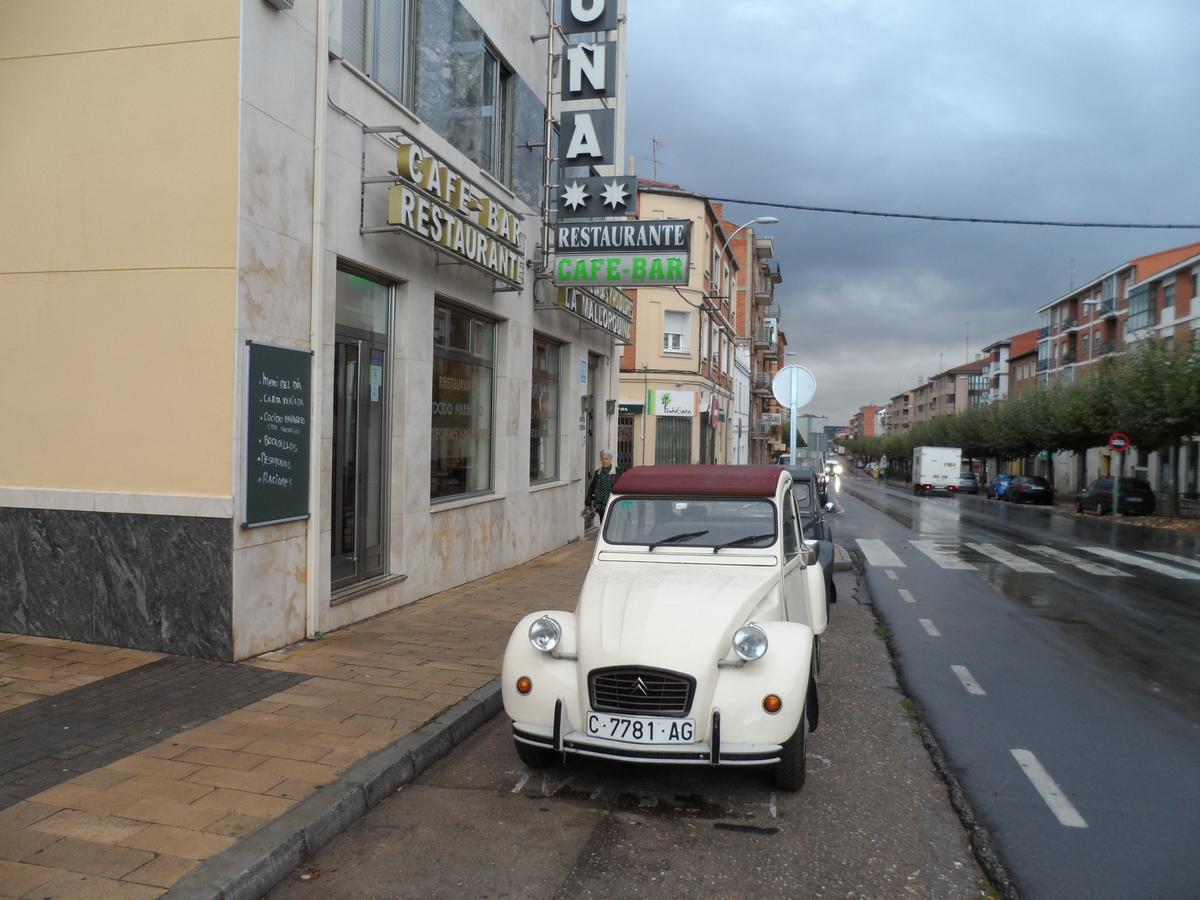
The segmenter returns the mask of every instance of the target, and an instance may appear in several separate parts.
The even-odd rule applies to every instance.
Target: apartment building
[[[886,433],[890,434],[911,428],[914,423],[913,412],[913,397],[914,391],[909,390],[901,392],[891,397],[886,408]]]
[[[553,303],[542,237],[548,103],[560,102],[547,65],[564,47],[543,0],[326,0],[291,4],[246,0],[181,5],[108,0],[101,14],[64,15],[63,3],[12,6],[0,34],[5,80],[0,116],[0,164],[8,174],[0,239],[0,410],[11,427],[0,440],[0,629],[229,660],[277,648],[523,562],[579,536],[583,477],[615,432],[615,334]],[[617,41],[610,104],[620,111],[624,88],[624,2],[617,25],[601,37]],[[623,160],[623,117],[617,112],[614,159]]]
[[[1196,330],[1200,307],[1195,301],[1200,283],[1200,242],[1132,259],[1038,308],[1040,320],[1037,366],[1039,383],[1073,379],[1078,371],[1109,355],[1123,352],[1128,345],[1154,334],[1170,336],[1184,329]]]
[[[630,433],[628,465],[724,463],[731,457],[730,418],[734,393],[734,351],[738,341],[736,309],[739,297],[739,274],[747,256],[744,243],[741,259],[735,251],[733,230],[724,222],[720,206],[675,184],[639,178],[639,218],[692,221],[688,285],[681,287],[644,287],[634,292],[635,310],[631,339],[620,355],[620,406]],[[757,244],[770,242],[755,238],[750,256],[757,256]]]
[[[987,360],[983,373],[988,383],[988,398],[991,403],[1002,400],[1009,396],[1012,380],[1012,358],[1025,355],[1032,350],[1036,354],[1038,339],[1038,329],[1031,330],[996,341],[981,349]]]
[[[940,416],[956,414],[988,404],[989,390],[985,370],[989,362],[986,357],[938,373],[912,390],[912,424],[919,424]]]
[[[849,427],[855,437],[872,437],[882,433],[877,430],[878,426],[879,413],[882,407],[875,405],[867,405],[860,408],[851,418]]]

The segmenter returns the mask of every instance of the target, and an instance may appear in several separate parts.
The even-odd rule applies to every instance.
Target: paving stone
[[[58,870],[6,860],[0,860],[0,896],[18,897],[41,886],[62,873]]]
[[[34,830],[101,843],[117,843],[133,835],[147,827],[145,823],[117,817],[96,814],[69,809],[65,809],[30,826]]]
[[[197,805],[224,810],[226,812],[240,812],[268,819],[272,819],[280,815],[291,806],[291,801],[280,798],[249,793],[242,791],[218,788],[197,802]]]
[[[268,771],[257,771],[252,772],[214,767],[206,767],[189,777],[188,781],[216,788],[227,788],[254,793],[265,793],[285,779],[286,775]]]
[[[235,837],[243,837],[267,822],[269,819],[238,813],[229,813],[207,826],[204,830],[211,833]]]
[[[284,777],[305,780],[317,785],[321,785],[331,782],[341,772],[338,768],[318,763],[303,762],[294,760],[269,758],[258,767],[255,772],[270,772]]]
[[[197,865],[198,861],[163,854],[158,856],[140,868],[124,876],[124,880],[164,888],[168,888],[181,878]]]
[[[137,798],[131,795],[80,786],[73,781],[55,787],[34,796],[37,802],[48,805],[103,815],[123,816],[128,808],[137,803]]]
[[[31,892],[24,895],[29,900],[93,900],[148,900],[161,896],[164,892],[161,888],[108,879],[98,876],[52,870],[57,874],[50,880],[37,886],[35,894]]]
[[[260,740],[253,743],[244,748],[246,753],[253,753],[262,756],[297,760],[308,762],[316,762],[326,755],[326,751],[322,748],[273,740]]]
[[[197,769],[212,766],[245,771],[253,770],[263,762],[266,757],[253,753],[203,747],[196,747],[180,755],[176,760],[186,763],[195,763]]]
[[[234,843],[234,838],[210,833],[164,825],[151,825],[121,841],[123,846],[195,860],[203,860],[225,849]]]
[[[222,810],[190,804],[183,804],[147,798],[141,798],[125,810],[125,817],[154,824],[172,825],[177,827],[201,830],[224,815]]]
[[[146,776],[135,776],[135,777],[114,787],[112,791],[139,797],[145,797],[183,803],[190,803],[210,792],[211,788],[200,784]]]
[[[59,835],[36,831],[28,828],[0,825],[0,859],[5,859],[13,861],[21,861],[26,857],[62,839]],[[4,887],[0,885],[0,893]]]
[[[24,828],[59,811],[60,807],[32,801],[23,801],[0,811],[0,826],[7,826],[17,828]]]
[[[154,858],[152,853],[115,846],[70,838],[63,838],[44,848],[33,852],[22,860],[28,863],[52,868],[118,879]]]

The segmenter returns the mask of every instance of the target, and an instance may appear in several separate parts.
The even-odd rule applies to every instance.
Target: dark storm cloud
[[[1200,4],[1190,0],[1139,3],[1062,0],[1055,2],[869,2],[629,0],[627,152],[637,156],[637,173],[651,176],[650,138],[665,138],[658,177],[710,195],[828,206],[956,215],[1127,222],[1195,222],[1200,220],[1200,117],[1196,113],[1200,76]],[[782,220],[771,228],[785,277],[778,294],[790,344],[819,378],[813,408],[843,422],[860,404],[879,402],[943,365],[956,365],[990,341],[1038,326],[1034,308],[1131,257],[1200,239],[1200,231],[1061,230],[872,219],[732,206],[728,216],[739,221],[772,212]]]

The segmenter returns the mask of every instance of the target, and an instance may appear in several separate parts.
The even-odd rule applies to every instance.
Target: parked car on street
[[[833,580],[834,551],[831,525],[825,515],[834,509],[834,504],[827,500],[823,502],[816,486],[816,472],[806,467],[789,468],[787,468],[793,479],[793,490],[802,524],[803,534],[806,540],[817,549],[818,559],[825,576],[826,598],[829,603],[836,602],[836,587]]]
[[[1156,497],[1148,481],[1129,477],[1121,477],[1119,481],[1118,500],[1119,512],[1128,515],[1154,515],[1156,504]],[[1114,478],[1110,476],[1095,480],[1077,495],[1075,501],[1076,512],[1092,511],[1099,515],[1112,513]]]
[[[1053,488],[1046,479],[1038,476],[1029,476],[1021,475],[1013,478],[1005,492],[1005,499],[1015,503],[1031,503],[1049,505],[1053,503]]]
[[[962,473],[959,478],[958,493],[966,493],[974,495],[978,494],[980,489],[979,478],[973,473]]]
[[[985,496],[990,499],[1004,500],[1009,483],[1017,476],[1007,473],[1000,473],[987,486]]]
[[[570,753],[640,763],[771,767],[777,788],[796,791],[805,782],[805,735],[817,728],[819,713],[816,676],[821,636],[827,624],[823,574],[814,550],[803,542],[792,476],[779,466],[641,466],[624,472],[615,483],[575,612],[552,610],[531,613],[518,624],[508,643],[502,669],[502,693],[518,756],[529,766],[554,765]]]

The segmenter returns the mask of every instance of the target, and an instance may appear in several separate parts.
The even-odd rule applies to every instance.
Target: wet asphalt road
[[[1183,897],[1200,893],[1200,859],[1195,852],[1200,826],[1200,580],[1200,534],[1114,526],[1110,520],[1085,520],[1045,508],[1015,507],[972,497],[918,499],[900,489],[852,476],[843,486],[835,529],[837,541],[863,554],[870,593],[890,637],[902,677],[1024,897]]]
[[[808,740],[808,782],[800,793],[777,792],[766,770],[619,764],[573,757],[564,766],[530,771],[514,755],[509,720],[501,713],[445,759],[379,805],[269,894],[273,898],[653,897],[754,898],[760,897],[963,898],[981,895],[982,876],[970,852],[964,830],[901,701],[890,660],[858,575],[837,573],[840,602],[833,607],[824,645],[820,727]]]

